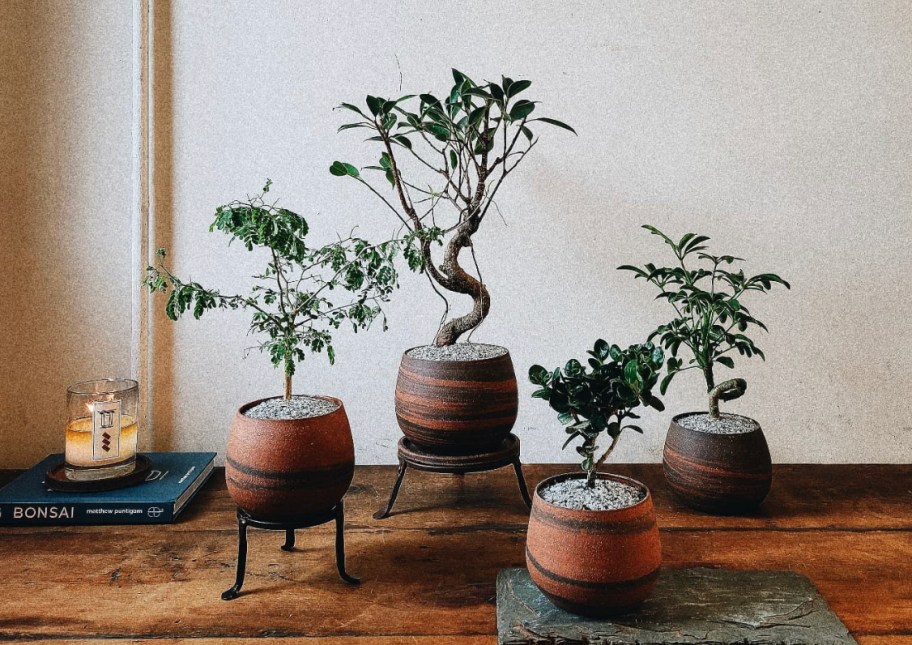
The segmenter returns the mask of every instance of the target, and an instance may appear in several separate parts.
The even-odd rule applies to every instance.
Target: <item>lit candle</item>
[[[65,455],[65,470],[67,478],[73,480],[92,480],[112,478],[133,473],[136,461],[138,385],[136,381],[125,379],[105,379],[79,383],[67,389],[68,421],[66,432]]]

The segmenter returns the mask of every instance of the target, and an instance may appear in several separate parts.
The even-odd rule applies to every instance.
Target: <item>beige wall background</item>
[[[491,218],[477,237],[478,256],[493,297],[492,314],[473,339],[509,346],[520,377],[520,433],[526,461],[574,461],[575,453],[559,451],[563,433],[545,405],[530,399],[524,372],[533,361],[553,366],[583,354],[599,336],[620,344],[640,341],[668,315],[651,290],[614,269],[618,264],[665,260],[665,247],[638,227],[647,221],[677,235],[691,230],[712,235],[714,248],[748,258],[748,271],[778,271],[794,288],[752,301],[753,310],[772,330],[758,339],[769,360],[738,364],[737,373],[749,379],[748,394],[726,408],[760,420],[778,462],[908,462],[912,456],[912,412],[904,398],[912,385],[912,349],[909,242],[912,238],[912,7],[904,2],[673,3],[573,2],[427,3],[169,2],[154,0],[154,246],[167,246],[177,273],[225,290],[243,288],[262,261],[207,231],[215,206],[257,190],[269,176],[283,205],[308,217],[315,238],[325,240],[358,224],[362,236],[389,235],[395,225],[368,193],[326,171],[333,159],[371,164],[377,152],[350,133],[334,133],[345,117],[331,109],[341,101],[361,102],[366,95],[405,92],[448,89],[452,65],[477,78],[529,78],[541,113],[566,120],[581,136],[542,128],[542,141],[498,199],[504,219]],[[75,374],[129,368],[129,329],[108,322],[84,297],[102,287],[112,308],[130,302],[128,241],[101,257],[86,254],[95,231],[109,231],[129,210],[130,21],[122,6],[52,4],[29,41],[2,39],[3,75],[33,62],[64,35],[92,51],[81,58],[60,54],[36,80],[28,70],[17,72],[3,115],[3,137],[19,154],[3,159],[3,242],[2,264],[28,273],[38,292],[3,280],[3,417],[4,453],[0,465],[23,465],[62,443],[51,413],[22,422],[20,402],[44,395],[55,406]],[[234,409],[247,400],[280,393],[281,377],[257,352],[245,359],[247,317],[233,312],[171,324],[156,299],[151,327],[152,429],[157,450],[223,450]],[[399,435],[391,403],[401,351],[430,341],[442,310],[424,280],[408,274],[388,311],[391,330],[338,337],[336,367],[317,356],[300,367],[295,391],[339,395],[349,411],[360,463],[393,463]],[[659,461],[667,422],[675,412],[706,407],[699,375],[688,371],[666,397],[667,413],[644,416],[645,436],[626,436],[616,455],[620,461]],[[63,87],[83,98],[78,110],[46,98],[41,112],[23,96],[65,95]],[[83,145],[60,149],[61,134],[46,134],[38,119],[48,119]],[[3,16],[35,22],[35,12],[22,3],[2,5]],[[104,325],[106,363],[83,347]],[[10,205],[37,224],[25,238]],[[67,168],[66,183],[48,183],[57,167]],[[80,20],[63,20],[76,6]],[[21,365],[36,365],[24,380]]]
[[[63,452],[66,386],[77,381],[129,374],[131,314],[131,5],[117,0],[85,2],[6,0],[0,3],[0,339],[0,467],[26,467],[50,452]]]

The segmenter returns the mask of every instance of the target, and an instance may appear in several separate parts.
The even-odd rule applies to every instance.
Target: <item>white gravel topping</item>
[[[632,506],[643,500],[646,495],[645,491],[629,484],[611,479],[596,479],[594,486],[590,488],[586,487],[585,478],[574,478],[557,482],[540,491],[540,495],[546,501],[557,506],[573,510],[615,510]]]
[[[678,422],[684,428],[701,432],[716,434],[742,434],[751,432],[760,429],[759,423],[750,418],[734,414],[722,413],[719,420],[712,420],[707,413],[700,413],[681,418]]]
[[[330,413],[340,408],[337,403],[313,396],[301,395],[295,395],[288,402],[282,398],[269,399],[251,408],[244,413],[247,417],[257,419],[266,419],[287,420],[319,417]]]
[[[438,346],[430,345],[413,348],[406,353],[409,357],[417,359],[435,361],[470,361],[488,359],[503,356],[509,352],[506,348],[494,345],[477,343],[457,343],[449,346]]]

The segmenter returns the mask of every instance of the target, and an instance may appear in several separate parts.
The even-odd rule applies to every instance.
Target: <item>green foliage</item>
[[[582,438],[583,442],[576,450],[583,457],[581,467],[587,474],[587,483],[592,486],[597,468],[612,452],[622,432],[627,429],[642,433],[640,426],[624,423],[630,419],[640,418],[633,411],[642,404],[661,411],[665,407],[653,393],[664,359],[664,351],[650,342],[631,346],[624,350],[599,338],[589,353],[588,368],[575,359],[568,360],[564,367],[550,371],[539,365],[533,365],[529,370],[529,380],[540,387],[531,396],[545,400],[558,415],[559,421],[566,426],[567,437],[564,448],[577,438]],[[603,432],[610,437],[611,443],[604,454],[596,461],[597,439]]]
[[[667,373],[659,386],[663,395],[674,376],[683,371],[696,368],[702,370],[709,392],[715,388],[714,366],[719,365],[734,369],[733,351],[744,357],[758,356],[765,360],[763,352],[748,335],[752,327],[768,330],[763,323],[752,315],[743,302],[745,294],[752,291],[767,293],[776,283],[790,289],[789,283],[773,273],[763,273],[748,278],[741,269],[734,270],[733,266],[744,260],[730,255],[712,255],[706,252],[709,237],[688,232],[677,242],[653,226],[642,226],[665,241],[675,254],[676,266],[658,267],[649,262],[642,267],[623,265],[619,269],[633,272],[636,278],[643,278],[661,290],[656,299],[668,300],[677,315],[669,322],[660,326],[651,334],[650,339],[658,336],[662,345],[670,354],[667,363]],[[742,394],[746,387],[730,389],[720,399],[730,400]],[[691,355],[686,364],[678,355],[682,346],[689,349]]]
[[[269,355],[273,365],[283,366],[286,379],[286,396],[290,396],[290,379],[297,363],[304,360],[307,352],[326,352],[331,364],[335,358],[331,332],[348,323],[354,332],[368,328],[380,317],[386,330],[386,320],[379,303],[386,302],[399,283],[394,263],[401,242],[393,240],[374,245],[358,237],[349,237],[318,248],[309,246],[306,239],[309,228],[304,218],[289,210],[264,202],[271,184],[268,180],[260,195],[218,207],[210,231],[220,231],[243,244],[248,251],[262,247],[270,252],[270,258],[248,295],[230,295],[175,276],[165,265],[166,251],[159,248],[157,266],[148,266],[144,284],[153,292],[168,294],[165,311],[169,319],[176,320],[188,312],[198,319],[208,311],[219,309],[248,309],[253,312],[249,331],[265,336],[257,348]]]
[[[432,281],[446,290],[470,295],[486,309],[488,296],[480,281],[463,270],[456,260],[461,249],[472,246],[471,238],[490,209],[503,179],[513,171],[538,141],[534,129],[539,123],[575,132],[569,125],[548,117],[534,117],[538,102],[517,97],[531,86],[531,81],[502,78],[501,83],[489,82],[479,84],[454,68],[452,88],[441,98],[430,93],[406,95],[391,99],[368,95],[364,107],[345,102],[337,107],[354,115],[354,120],[339,126],[339,130],[366,130],[368,142],[376,143],[380,149],[376,163],[362,168],[337,160],[328,168],[332,175],[357,180],[393,211],[409,232],[405,257],[411,270],[426,272]],[[446,263],[434,262],[431,256],[432,243],[448,243]],[[480,323],[481,317],[466,317],[450,331],[456,336]],[[383,181],[376,185],[372,178],[382,175]],[[451,334],[447,342],[456,340]]]

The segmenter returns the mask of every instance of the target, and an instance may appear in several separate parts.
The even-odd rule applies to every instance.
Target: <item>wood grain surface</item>
[[[472,645],[496,642],[495,576],[502,568],[524,566],[526,512],[516,492],[511,469],[461,476],[408,472],[393,516],[376,522],[370,515],[385,502],[395,475],[394,467],[359,467],[346,500],[348,569],[364,581],[358,588],[343,584],[335,574],[331,526],[298,531],[295,552],[281,552],[282,534],[251,529],[247,580],[242,597],[228,603],[218,596],[233,583],[236,549],[234,510],[219,472],[175,524],[158,526],[0,528],[0,563],[4,572],[0,605],[0,640],[138,640],[219,642],[230,637],[233,643],[268,636],[338,645],[406,643]],[[611,471],[638,479],[651,487],[662,535],[664,567],[698,566],[792,570],[808,576],[862,645],[912,645],[912,466],[775,466],[772,492],[757,514],[749,517],[703,516],[675,500],[664,484],[660,465],[617,465]],[[525,468],[530,485],[569,467],[531,465]],[[4,472],[0,479],[7,482],[14,473]]]

